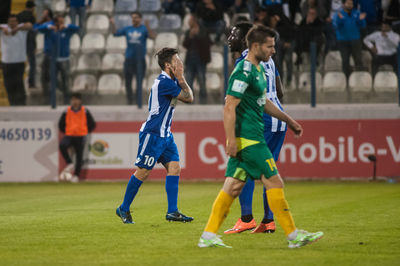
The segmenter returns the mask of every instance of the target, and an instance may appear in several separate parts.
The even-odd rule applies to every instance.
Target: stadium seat
[[[54,0],[52,1],[51,2],[51,8],[53,12],[61,12],[61,13],[66,11],[66,1],[64,0]]]
[[[94,15],[90,15],[88,19],[86,24],[86,28],[87,32],[95,32],[104,33],[108,32],[109,26],[109,20],[107,16],[103,14],[96,14]]]
[[[380,71],[375,75],[374,82],[374,88],[376,92],[396,92],[398,89],[398,81],[397,77],[395,73],[391,71]]]
[[[229,15],[226,13],[224,13],[224,17],[225,25],[226,28],[230,28],[231,26],[231,21]]]
[[[111,34],[107,37],[106,48],[106,49],[108,53],[113,52],[121,52],[125,51],[127,45],[126,43],[126,39],[123,37],[114,37],[113,34]]]
[[[102,60],[101,69],[104,71],[121,71],[123,68],[124,61],[125,59],[124,55],[117,53],[108,53],[106,54],[105,54]]]
[[[159,0],[140,0],[139,3],[139,11],[142,12],[158,12],[161,8],[161,1]]]
[[[93,71],[98,71],[101,65],[101,61],[100,56],[96,53],[93,53],[89,54],[83,54],[79,57],[77,66],[76,70],[79,71],[86,71],[84,72]]]
[[[103,50],[104,50],[105,44],[105,40],[103,35],[99,33],[89,33],[85,35],[82,42],[82,52],[86,53],[95,52],[99,52]]]
[[[131,15],[116,15],[115,17],[114,15],[115,24],[117,29],[120,29],[127,26],[131,26],[132,24],[132,20]]]
[[[148,74],[146,85],[146,87],[144,86],[145,84],[143,84],[143,90],[149,90],[153,84],[155,80],[160,74],[161,73],[154,73],[149,75]],[[134,84],[133,82],[134,86],[136,86],[135,82]]]
[[[207,70],[212,70],[222,72],[223,68],[223,57],[221,53],[216,52],[212,52],[211,55],[211,62],[207,64]]]
[[[327,55],[325,56],[324,65],[324,69],[326,72],[333,71],[342,71],[342,61],[341,56],[339,51],[329,51]]]
[[[160,16],[159,27],[160,29],[165,31],[176,30],[180,29],[182,25],[181,17],[179,15],[175,14],[164,14]]]
[[[178,46],[178,38],[176,34],[171,32],[167,33],[159,33],[156,38],[155,41],[155,50],[157,51],[162,48],[165,47],[177,48]]]
[[[303,91],[307,91],[307,92],[311,91],[311,77],[310,72],[302,72],[299,77],[299,81],[298,86],[299,90]],[[320,73],[318,72],[316,72],[316,89],[319,90],[322,88],[322,77]]]
[[[349,78],[349,88],[350,88],[352,92],[370,92],[372,88],[372,78],[369,72],[363,71],[355,71],[353,72],[352,72]]]
[[[38,33],[36,36],[36,54],[40,54],[43,53],[44,43],[44,34],[42,34]]]
[[[100,0],[102,1],[96,0],[98,1],[94,0],[96,1],[92,1],[92,4],[89,10],[89,12],[94,13],[110,13],[113,11],[114,7],[114,1],[112,0]]]
[[[96,91],[97,82],[96,84],[96,78],[94,75],[86,74],[80,74],[75,77],[74,80],[72,88],[73,93],[74,92],[93,93]]]
[[[149,71],[158,73],[160,69],[160,67],[159,67],[157,58],[153,56],[146,56],[147,61],[146,63],[148,67],[148,69]]]
[[[81,45],[81,41],[80,38],[78,34],[74,34],[74,36],[73,34],[70,40],[70,51],[73,53],[78,53],[80,49]]]
[[[129,13],[137,10],[137,1],[135,0],[117,0],[115,4],[114,12],[119,12],[124,13],[129,12]]]
[[[367,68],[370,69],[372,60],[372,57],[369,51],[367,51],[363,50],[362,53],[362,65]]]
[[[76,71],[77,66],[78,56],[74,54],[70,54],[70,71],[72,72]]]
[[[117,74],[104,74],[100,77],[98,85],[98,93],[101,94],[120,94],[122,91],[122,81],[121,77]]]
[[[159,22],[158,17],[154,14],[144,14],[143,17],[143,21],[148,21],[149,23],[150,28],[153,29],[157,29],[159,26]]]
[[[323,80],[323,88],[324,92],[342,92],[346,90],[347,83],[345,74],[342,72],[328,72],[324,75]]]
[[[222,81],[220,76],[216,73],[207,72],[206,75],[206,86],[207,90],[211,90],[218,91],[222,90]]]
[[[147,53],[150,54],[152,54],[154,49],[154,40],[153,40],[149,38],[148,37],[146,44]]]
[[[68,14],[66,17],[65,15],[65,24],[71,24],[72,20],[71,22],[71,18]]]
[[[182,24],[182,31],[185,32],[189,29],[189,21],[191,14],[186,14],[183,19]]]
[[[394,70],[392,65],[385,64],[383,65],[382,65],[378,67],[378,71],[396,71]]]

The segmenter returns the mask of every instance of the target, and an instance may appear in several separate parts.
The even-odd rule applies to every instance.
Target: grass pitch
[[[400,265],[400,185],[383,183],[321,182],[287,182],[286,194],[298,228],[313,231],[324,230],[324,238],[309,246],[294,250],[288,249],[282,230],[279,226],[275,234],[259,234],[253,235],[248,232],[223,236],[225,243],[232,245],[232,249],[215,248],[201,249],[196,246],[207,219],[213,202],[222,183],[181,183],[179,205],[181,211],[196,218],[191,224],[165,222],[166,199],[163,182],[150,182],[143,185],[134,203],[133,211],[134,225],[124,225],[115,214],[115,210],[122,199],[126,183],[42,184],[0,184],[0,265],[209,265]],[[262,216],[262,188],[257,184],[252,209],[258,223]],[[219,233],[232,226],[241,213],[237,199]]]

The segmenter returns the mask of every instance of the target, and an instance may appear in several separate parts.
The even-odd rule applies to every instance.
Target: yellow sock
[[[230,206],[232,205],[234,198],[225,192],[226,191],[221,190],[218,195],[212,207],[212,210],[207,224],[204,230],[206,232],[210,232],[216,234],[226,217],[229,212]]]
[[[267,190],[267,194],[269,206],[270,206],[271,210],[277,219],[280,225],[283,229],[285,233],[286,237],[287,236],[291,233],[296,230],[296,227],[287,202],[285,198],[284,193],[282,188],[273,188],[275,189],[271,189]]]

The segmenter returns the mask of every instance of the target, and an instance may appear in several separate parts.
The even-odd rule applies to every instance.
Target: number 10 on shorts
[[[150,167],[153,166],[155,160],[153,159],[155,158],[148,155],[144,155],[145,159],[144,161],[144,165],[146,165]]]

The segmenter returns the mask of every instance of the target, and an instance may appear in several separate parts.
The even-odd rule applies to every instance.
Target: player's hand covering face
[[[172,57],[170,67],[171,72],[173,73],[175,77],[179,79],[181,77],[183,77],[184,72],[183,63],[182,61],[177,54]]]

